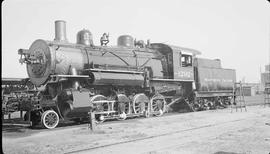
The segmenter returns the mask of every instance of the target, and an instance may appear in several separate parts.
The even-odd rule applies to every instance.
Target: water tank
[[[88,30],[84,29],[80,31],[77,33],[77,44],[80,44],[89,46],[93,45],[92,33]]]
[[[134,47],[134,41],[132,36],[128,35],[122,35],[118,37],[117,44],[118,46],[129,47]]]

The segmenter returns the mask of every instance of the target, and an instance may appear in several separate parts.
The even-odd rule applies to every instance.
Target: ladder
[[[234,83],[233,92],[233,103],[231,103],[231,112],[233,111],[233,107],[237,108],[236,109],[236,113],[239,107],[240,108],[242,113],[242,108],[245,108],[245,111],[247,111],[246,104],[244,97],[243,89],[242,84],[241,82],[236,82]]]
[[[270,82],[266,82],[268,83],[265,83],[264,94],[264,108],[268,103],[270,107]]]

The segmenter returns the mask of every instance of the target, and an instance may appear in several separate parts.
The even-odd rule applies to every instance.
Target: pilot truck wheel
[[[59,121],[59,117],[57,113],[53,110],[49,110],[45,111],[42,115],[41,120],[42,126],[48,129],[52,129],[54,128],[58,125]]]

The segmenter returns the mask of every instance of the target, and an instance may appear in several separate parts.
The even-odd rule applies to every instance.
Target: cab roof
[[[181,47],[173,45],[166,44],[169,46],[170,46],[173,51],[178,51],[182,52],[183,51],[187,53],[189,53],[193,55],[201,55],[201,52],[197,50],[189,48]]]

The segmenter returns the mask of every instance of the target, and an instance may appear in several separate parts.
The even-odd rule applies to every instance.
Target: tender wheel
[[[165,98],[164,96],[160,94],[157,94],[153,96],[150,101],[151,111],[155,116],[159,116],[163,115],[164,111],[165,113],[166,107],[166,103]]]
[[[42,115],[41,120],[43,127],[47,128],[48,129],[52,129],[56,127],[58,125],[59,121],[59,117],[57,113],[53,110],[49,110],[45,111]]]
[[[194,103],[192,106],[194,111],[199,111],[201,107],[201,105],[197,103]]]
[[[94,108],[96,112],[100,112],[109,111],[110,109],[109,105],[106,101],[106,103],[95,103],[95,101],[100,101],[107,100],[107,97],[106,97],[102,95],[96,95],[90,98],[90,102],[92,103]],[[102,114],[96,114],[95,117],[97,123],[101,123],[105,121],[104,115]]]
[[[140,94],[136,94],[133,99],[132,105],[133,109],[133,112],[136,114],[146,114],[144,113],[149,112],[149,103],[150,105],[148,97],[145,94],[141,93]]]
[[[118,94],[117,97],[117,103],[115,105],[116,111],[118,111],[119,117],[117,117],[117,120],[125,120],[127,118],[127,114],[130,114],[131,110],[130,112],[130,101],[128,97],[126,95],[122,94]]]

